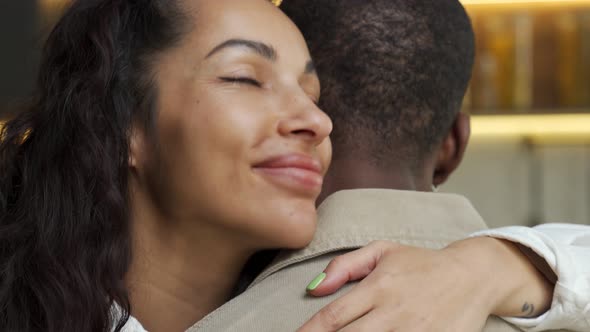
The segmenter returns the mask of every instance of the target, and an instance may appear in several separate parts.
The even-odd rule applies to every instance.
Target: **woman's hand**
[[[373,242],[366,247],[336,258],[327,266],[325,279],[316,287],[312,284],[308,292],[316,297],[332,294],[349,281],[364,279],[349,292],[325,307],[308,321],[299,331],[394,331],[399,332],[422,331],[480,331],[490,314],[510,316],[535,317],[547,310],[551,302],[553,286],[531,263],[527,257],[512,243],[491,238],[476,238],[456,242],[441,251],[405,246],[383,241]]]

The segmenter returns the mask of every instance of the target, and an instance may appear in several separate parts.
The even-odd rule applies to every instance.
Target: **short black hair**
[[[460,109],[470,79],[475,50],[474,35],[469,17],[458,0],[289,0],[284,2],[282,8],[301,30],[307,41],[322,84],[322,96],[320,105],[334,121],[334,158],[361,151],[378,162],[387,162],[400,159],[419,163],[438,146],[450,128]]]

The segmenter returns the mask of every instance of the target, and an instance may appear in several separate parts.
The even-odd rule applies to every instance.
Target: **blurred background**
[[[467,195],[491,226],[501,226],[514,224],[531,225],[548,222],[590,223],[590,119],[590,0],[462,0],[472,18],[477,40],[477,56],[472,82],[464,102],[464,111],[472,115],[472,140],[463,164],[441,191]],[[0,6],[0,119],[7,117],[32,89],[42,42],[53,24],[69,0],[2,0]]]
[[[458,171],[441,190],[466,194],[490,225],[499,226],[514,224],[531,225],[550,222],[590,223],[590,0],[517,1],[497,0],[462,0],[473,21],[477,44],[477,56],[470,88],[465,98],[464,110],[472,115],[472,140],[464,162]]]

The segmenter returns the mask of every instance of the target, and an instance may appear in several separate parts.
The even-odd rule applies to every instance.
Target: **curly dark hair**
[[[322,84],[321,106],[333,120],[334,160],[359,151],[384,165],[400,159],[418,164],[434,150],[449,130],[460,108],[471,74],[475,50],[474,35],[469,17],[458,0],[290,0],[283,3],[282,8],[301,30],[307,41]]]
[[[131,261],[128,197],[128,149],[131,124],[139,125],[148,133],[153,132],[157,88],[153,78],[153,62],[161,52],[175,46],[191,27],[176,0],[80,0],[73,3],[51,33],[44,48],[35,94],[29,106],[5,124],[0,136],[0,330],[13,332],[28,331],[111,331],[113,325],[119,332],[129,317],[130,305],[124,279]],[[111,309],[116,302],[121,309],[118,314]]]

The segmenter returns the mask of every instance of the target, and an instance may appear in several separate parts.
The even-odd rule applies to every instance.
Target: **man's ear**
[[[455,119],[452,126],[447,135],[444,139],[438,151],[438,155],[433,178],[433,186],[439,186],[445,182],[453,171],[458,167],[462,160],[467,147],[471,131],[470,124],[470,119],[469,115],[460,112]]]

